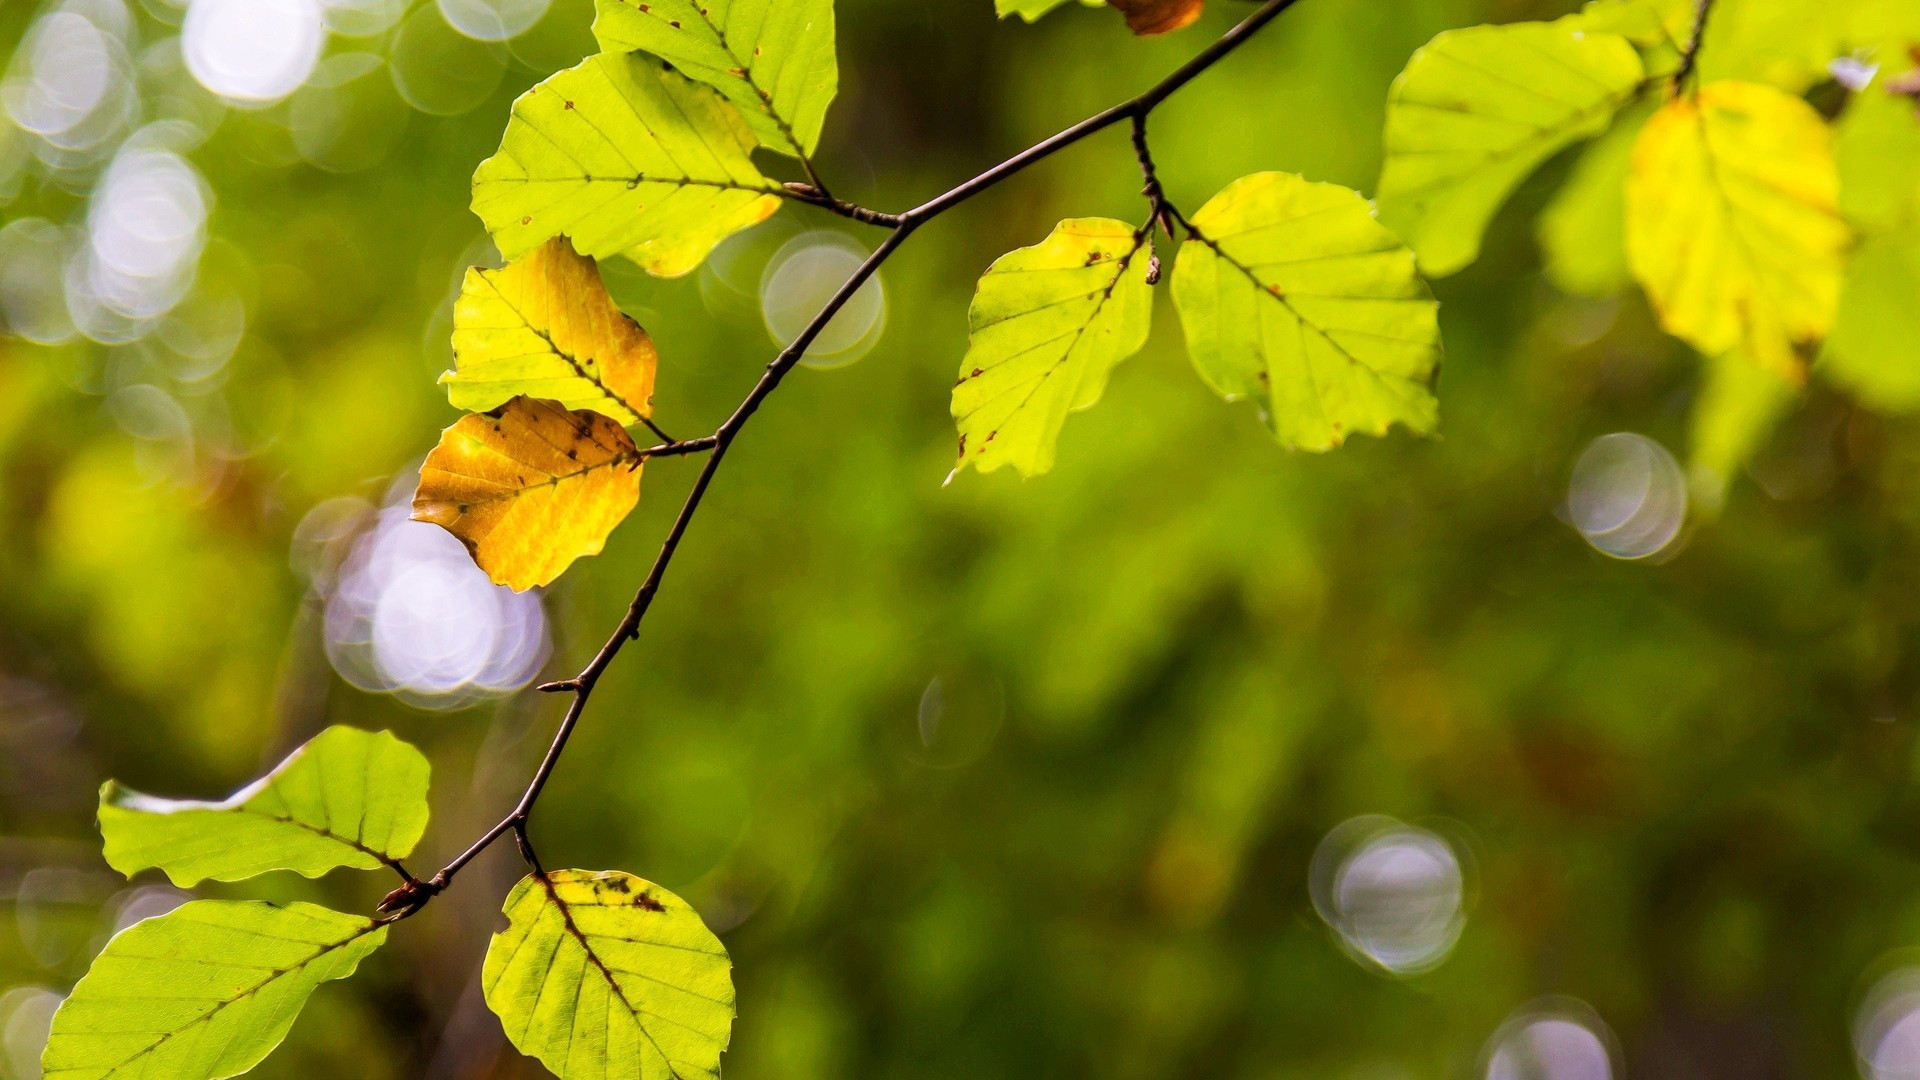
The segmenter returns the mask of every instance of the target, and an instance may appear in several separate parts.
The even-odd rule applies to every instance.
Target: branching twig
[[[1298,0],[1267,0],[1251,15],[1150,90],[1072,126],[905,213],[887,214],[836,199],[816,183],[785,185],[791,197],[855,220],[886,227],[891,230],[798,336],[778,354],[732,414],[709,437],[681,442],[671,440],[641,453],[645,458],[711,451],[664,540],[648,574],[616,630],[575,678],[541,685],[540,690],[574,696],[547,751],[514,809],[429,880],[402,885],[382,906],[389,919],[405,918],[438,894],[465,865],[505,835],[512,832],[524,858],[537,874],[543,872],[527,834],[527,824],[600,679],[627,641],[634,639],[684,536],[729,448],[752,416],[794,368],[831,319],[920,226],[1038,162],[1122,121],[1131,121],[1152,209],[1148,227],[1184,220],[1164,198],[1146,143],[1146,118],[1162,102],[1241,45]]]

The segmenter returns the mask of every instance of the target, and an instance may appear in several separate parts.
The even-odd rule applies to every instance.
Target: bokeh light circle
[[[831,230],[815,230],[793,237],[769,260],[760,282],[761,308],[767,331],[783,347],[792,343],[867,257],[867,251],[847,235]],[[868,353],[884,332],[887,310],[886,293],[877,273],[862,285],[810,345],[802,362],[811,367],[827,369],[848,365]]]
[[[1611,1080],[1617,1074],[1616,1053],[1611,1032],[1591,1008],[1576,999],[1555,997],[1532,1002],[1516,1011],[1490,1037],[1482,1053],[1484,1080]]]
[[[1466,913],[1466,873],[1455,847],[1439,834],[1382,816],[1370,815],[1346,821],[1325,836],[1314,855],[1310,884],[1315,908],[1354,956],[1393,975],[1410,975],[1430,970],[1447,959],[1464,928]]]
[[[1584,449],[1572,471],[1566,505],[1568,520],[1595,549],[1616,558],[1631,560],[1655,556],[1669,547],[1678,536],[1686,516],[1688,497],[1686,479],[1674,456],[1659,443],[1636,433],[1620,432],[1597,437]]]
[[[349,37],[368,37],[384,33],[405,15],[409,0],[322,0],[324,23],[333,33]]]
[[[1857,1011],[1853,1027],[1853,1043],[1860,1073],[1865,1080],[1920,1080],[1920,966],[1903,966],[1881,977],[1871,988]]]
[[[363,516],[353,502],[331,501],[318,505],[296,529],[293,561],[310,575],[316,591],[326,595],[324,630],[328,658],[342,679],[364,691],[392,693],[418,708],[457,708],[517,690],[532,680],[550,652],[547,624],[539,596],[493,585],[456,538],[437,526],[410,520],[410,484],[397,486],[399,496],[375,514]],[[343,534],[371,516],[370,526],[357,536],[336,568],[329,565],[344,544]]]
[[[230,101],[268,103],[283,99],[304,83],[318,61],[326,32],[320,0],[192,0],[182,27],[183,56],[188,69],[207,90]]]
[[[539,22],[551,5],[552,0],[437,0],[438,8],[449,25],[467,36],[478,40],[500,42],[520,36]]]
[[[498,44],[480,41],[457,32],[444,18],[436,5],[428,4],[416,9],[396,30],[389,47],[389,69],[396,90],[410,106],[428,115],[448,116],[462,114],[482,104],[499,85],[506,68],[506,50]]]

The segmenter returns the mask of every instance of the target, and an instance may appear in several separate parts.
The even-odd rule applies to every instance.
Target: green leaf
[[[1252,398],[1283,445],[1319,451],[1338,445],[1353,431],[1382,435],[1395,421],[1422,435],[1438,426],[1437,404],[1431,389],[1441,355],[1436,305],[1407,248],[1373,218],[1366,201],[1350,189],[1280,173],[1260,173],[1235,181],[1191,218],[1200,235],[1182,244],[1173,288],[1195,366],[1205,381],[1228,400]]]
[[[140,922],[114,936],[57,1012],[42,1060],[46,1080],[215,1080],[245,1072],[260,1062],[284,1037],[309,996],[322,983],[352,975],[360,961],[384,943],[387,929],[369,920],[301,902],[285,905],[208,900],[188,903],[167,914]]]
[[[563,1080],[692,1080],[718,1077],[721,1054],[728,1044],[735,1005],[727,950],[684,901],[656,885],[624,873],[569,870],[523,878],[503,906],[510,925],[493,936],[483,968],[484,995],[516,1048],[540,1060]]]
[[[477,412],[496,408],[518,396],[559,401],[568,410],[592,410],[628,426],[651,414],[658,356],[648,333],[615,305],[593,260],[577,255],[565,238],[554,238],[501,269],[469,268],[453,312],[455,369],[440,376],[454,407]]]
[[[1442,275],[1457,271],[1476,259],[1485,225],[1517,184],[1557,151],[1605,129],[1615,111],[1636,93],[1645,71],[1634,47],[1618,34],[1586,32],[1562,24],[1522,23],[1443,32],[1415,53],[1390,90],[1387,109],[1385,159],[1378,192],[1381,220],[1409,242],[1427,274]]]
[[[1120,221],[1096,218],[1063,220],[1043,243],[1001,256],[981,279],[969,313],[971,339],[950,406],[959,431],[958,468],[970,464],[983,473],[1009,463],[1027,477],[1050,470],[1067,412],[1088,408],[1100,399],[1112,368],[1143,346],[1150,327],[1152,300],[1145,234]]]
[[[375,869],[408,855],[423,834],[428,820],[429,763],[418,750],[387,732],[374,733],[335,725],[294,752],[266,776],[221,802],[168,800],[138,793],[111,781],[102,787],[99,814],[107,863],[128,876],[149,868],[161,868],[176,885],[188,888],[204,880],[235,881],[281,869],[316,878],[337,867]]]
[[[1752,359],[1735,352],[1708,360],[1705,379],[1694,406],[1690,424],[1689,484],[1695,503],[1706,513],[1717,513],[1724,501],[1726,489],[1740,469],[1765,445],[1767,438],[1800,395],[1798,385],[1783,374],[1756,364]]]
[[[1890,411],[1920,411],[1920,354],[1914,347],[1920,340],[1920,223],[1904,230],[1870,238],[1854,254],[1841,297],[1836,321],[1819,364],[1823,375],[1875,407]]]
[[[688,76],[715,87],[742,111],[763,146],[804,159],[815,150],[826,111],[838,89],[833,0],[598,0],[593,32],[606,52],[643,50],[666,60]]]
[[[1575,30],[1617,34],[1626,38],[1641,52],[1650,77],[1664,77],[1673,71],[1690,36],[1699,0],[1590,0],[1579,13],[1557,21]]]
[[[1001,18],[1017,15],[1030,23],[1036,21],[1053,10],[1073,1],[1071,0],[995,0],[996,14]],[[1079,0],[1085,7],[1104,7],[1107,0]]]
[[[557,235],[569,235],[578,252],[596,259],[623,253],[656,276],[675,277],[693,270],[723,238],[766,219],[778,209],[780,188],[757,171],[749,158],[754,138],[739,112],[709,88],[693,83],[638,54],[602,54],[554,75],[516,99],[499,152],[480,164],[473,181],[473,211],[484,221],[504,258],[515,259]]]
[[[1633,282],[1624,244],[1624,189],[1636,137],[1652,110],[1650,106],[1627,109],[1610,129],[1583,151],[1571,174],[1536,220],[1536,236],[1542,250],[1545,273],[1557,288],[1569,294],[1599,296],[1614,294]]]
[[[1885,93],[1878,84],[1851,97],[1835,128],[1834,152],[1840,183],[1838,207],[1844,217],[1865,232],[1888,232],[1920,219],[1920,111],[1913,100]]]

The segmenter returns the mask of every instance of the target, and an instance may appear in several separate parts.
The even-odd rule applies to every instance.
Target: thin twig
[[[614,632],[576,677],[539,686],[542,691],[574,695],[549,747],[513,810],[431,878],[407,890],[407,906],[391,915],[403,919],[444,889],[461,869],[505,834],[513,833],[522,854],[535,873],[543,873],[526,831],[531,815],[574,732],[597,683],[626,643],[635,638],[674,556],[731,445],[748,421],[799,362],[833,317],[921,225],[1042,160],[1121,121],[1132,120],[1154,210],[1152,221],[1183,220],[1160,192],[1145,144],[1145,117],[1162,102],[1233,51],[1298,0],[1266,0],[1258,10],[1151,89],[1067,129],[903,214],[886,214],[832,198],[819,184],[786,184],[791,197],[859,221],[886,226],[892,230],[833,295],[799,335],[778,354],[732,414],[708,438],[667,443],[643,452],[644,457],[712,451],[664,539],[646,578]]]
[[[1669,97],[1678,97],[1683,91],[1685,82],[1694,74],[1705,31],[1712,12],[1715,0],[1697,0],[1691,35],[1671,80]]]

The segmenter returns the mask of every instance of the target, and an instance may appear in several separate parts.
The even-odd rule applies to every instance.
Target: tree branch
[[[524,858],[537,874],[542,871],[526,832],[533,809],[558,764],[599,680],[626,643],[635,638],[674,556],[731,445],[752,416],[794,368],[833,317],[920,226],[1025,169],[1119,122],[1133,121],[1136,152],[1146,176],[1154,223],[1178,218],[1178,212],[1165,203],[1146,143],[1146,116],[1185,85],[1220,61],[1299,0],[1267,0],[1252,14],[1151,89],[1070,127],[903,214],[886,214],[835,199],[815,184],[786,184],[790,197],[855,220],[885,226],[892,230],[832,296],[801,333],[774,358],[732,414],[708,438],[668,443],[642,452],[647,457],[712,451],[663,541],[648,574],[617,628],[575,678],[541,685],[540,690],[574,695],[549,747],[514,809],[431,878],[415,887],[404,886],[389,898],[391,919],[405,918],[444,889],[461,869],[503,836],[512,832]]]

